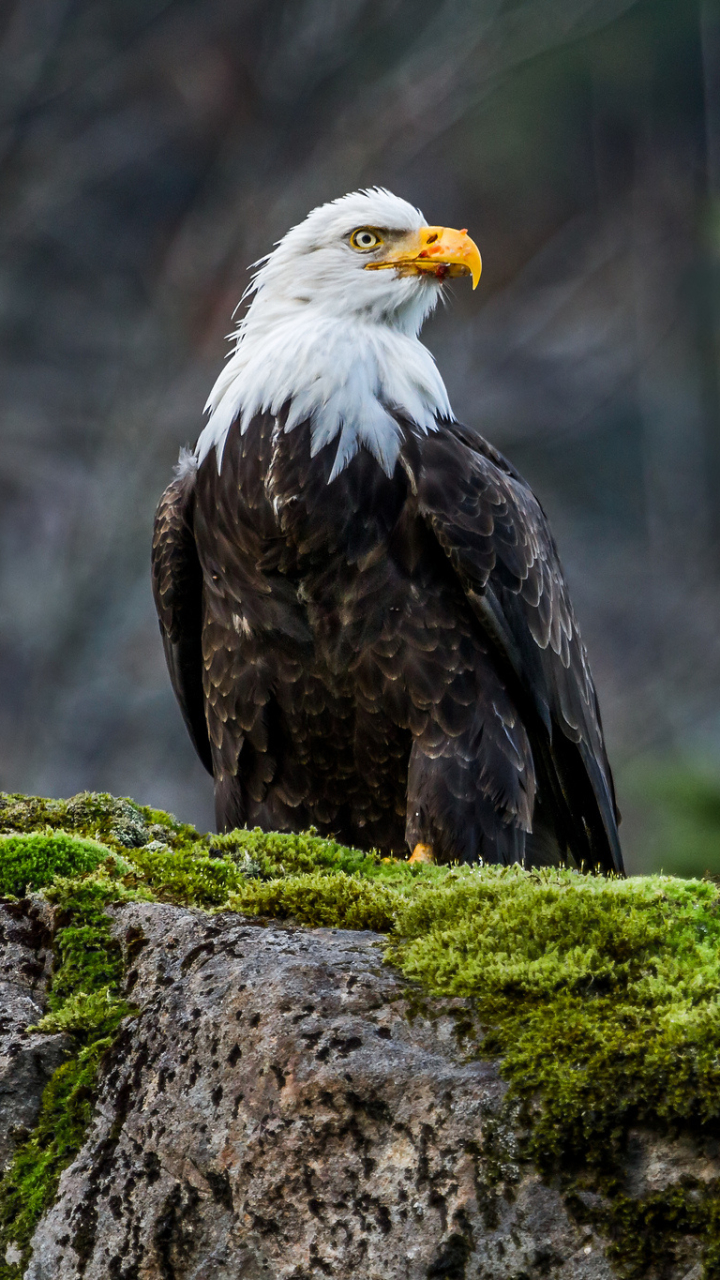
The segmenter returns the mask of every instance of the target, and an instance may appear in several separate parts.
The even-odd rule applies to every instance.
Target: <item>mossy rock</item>
[[[720,1135],[720,894],[715,883],[660,876],[622,880],[562,870],[526,871],[521,868],[415,866],[323,840],[312,832],[291,836],[239,830],[226,836],[205,835],[163,813],[106,795],[87,794],[66,801],[0,796],[0,886],[5,894],[40,888],[57,906],[56,970],[45,1029],[68,1031],[77,1038],[77,1057],[48,1088],[39,1127],[0,1186],[0,1222],[6,1239],[26,1249],[38,1214],[52,1199],[60,1170],[74,1156],[93,1106],[87,1074],[129,1010],[122,1000],[119,959],[103,915],[107,904],[135,896],[290,920],[304,925],[374,930],[386,936],[386,957],[430,995],[471,998],[485,1032],[473,1052],[498,1059],[509,1086],[507,1107],[524,1153],[546,1178],[560,1179],[577,1213],[589,1215],[613,1240],[618,1273],[634,1277],[654,1275],[684,1237],[703,1239],[705,1276],[720,1277],[720,1189],[715,1181],[690,1180],[666,1193],[634,1200],[626,1192],[623,1170],[629,1133],[639,1126],[667,1134],[689,1134],[701,1144]],[[69,1107],[73,1116],[61,1147],[47,1160],[47,1135]],[[73,1080],[82,1078],[85,1111],[73,1111]],[[21,1274],[13,1264],[1,1277]]]

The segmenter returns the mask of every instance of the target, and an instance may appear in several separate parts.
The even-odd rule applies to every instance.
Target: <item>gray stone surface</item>
[[[384,964],[374,934],[260,925],[229,915],[212,918],[166,906],[134,905],[115,910],[116,927],[133,957],[129,985],[143,1013],[127,1030],[103,1080],[95,1125],[80,1156],[63,1176],[58,1200],[36,1233],[27,1280],[148,1280],[169,1277],[186,1280],[299,1280],[326,1275],[357,1280],[502,1280],[520,1275],[568,1280],[603,1280],[611,1274],[600,1239],[570,1219],[560,1196],[514,1163],[512,1134],[497,1134],[496,1116],[505,1089],[491,1063],[465,1060],[462,1031],[471,1028],[470,1010],[463,1001],[426,1002]],[[488,1140],[505,1164],[500,1185],[491,1185],[484,1168]]]
[[[40,900],[16,905],[0,905],[0,1171],[6,1168],[16,1145],[36,1123],[42,1092],[50,1076],[67,1055],[69,1042],[65,1036],[31,1033],[26,1030],[43,1016],[51,959],[50,917]]]
[[[128,958],[128,990],[141,1013],[126,1025],[101,1077],[95,1117],[82,1152],[62,1176],[57,1201],[37,1227],[25,1280],[308,1280],[325,1276],[345,1280],[609,1280],[613,1274],[602,1239],[571,1217],[560,1194],[517,1160],[516,1135],[500,1120],[505,1088],[492,1062],[474,1061],[466,1051],[477,1031],[467,1002],[429,1000],[382,962],[379,939],[373,934],[267,925],[230,914],[213,917],[160,904],[132,904],[112,909],[113,923]],[[708,1167],[714,1176],[716,1156],[638,1130],[629,1143],[628,1187],[643,1195]],[[10,968],[36,957],[38,991],[46,971],[44,943],[28,922],[11,917],[4,934]],[[697,1280],[697,1242],[689,1241],[674,1270],[664,1270],[662,1280]],[[37,1017],[31,1000],[16,1015]]]
[[[670,1138],[642,1129],[630,1130],[628,1137],[626,1189],[631,1196],[639,1198],[664,1191],[675,1184],[690,1179],[705,1182],[720,1178],[720,1137],[709,1138],[701,1146],[688,1135],[682,1135]]]

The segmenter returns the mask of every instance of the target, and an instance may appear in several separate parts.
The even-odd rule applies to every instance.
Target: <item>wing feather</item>
[[[604,869],[622,871],[622,859],[617,832],[618,816],[595,690],[554,540],[539,502],[516,471],[486,442],[458,425],[424,437],[410,463],[420,511],[454,568],[504,670],[514,678],[514,690],[544,729],[542,747],[555,789],[555,802],[565,809],[567,838],[588,846],[588,860]]]
[[[202,681],[203,663],[201,642],[202,624],[202,574],[193,531],[195,470],[186,467],[165,491],[160,500],[155,519],[152,549],[152,584],[165,655],[172,684],[190,737],[205,768],[212,774],[212,758],[205,715]]]

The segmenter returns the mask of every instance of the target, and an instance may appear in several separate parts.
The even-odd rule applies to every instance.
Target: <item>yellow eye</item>
[[[352,233],[350,240],[351,245],[355,248],[361,251],[368,251],[376,248],[382,244],[382,239],[376,232],[368,228],[360,228]]]

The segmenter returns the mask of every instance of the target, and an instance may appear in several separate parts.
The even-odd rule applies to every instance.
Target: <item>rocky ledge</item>
[[[74,877],[56,876],[43,892],[7,900],[0,907],[0,1167],[0,1226],[3,1230],[2,1280],[310,1280],[327,1275],[342,1280],[579,1280],[700,1280],[717,1276],[720,1167],[717,1114],[680,1107],[650,1123],[639,1098],[617,1111],[610,1164],[580,1141],[547,1138],[563,1126],[542,1082],[524,1092],[512,1067],[512,1050],[495,1056],[479,976],[476,995],[439,994],[439,981],[414,978],[400,941],[387,961],[390,930],[304,926],[237,909],[204,910],[168,900],[149,864],[132,850],[161,844],[156,821],[151,840],[132,846],[99,829],[107,862]],[[234,856],[254,894],[280,891],[255,846]],[[709,1098],[712,1065],[699,1041],[694,1045],[698,1098]],[[455,894],[456,883],[422,875],[424,913],[434,893]],[[52,1165],[48,1155],[68,1113],[74,1137]],[[717,910],[714,887],[694,890],[693,909]],[[21,850],[18,823],[7,843],[6,866]],[[582,1072],[587,1049],[575,1038],[576,1072]],[[588,947],[598,944],[586,919]]]
[[[486,1128],[498,1114],[505,1089],[492,1062],[466,1061],[457,1027],[470,1029],[464,1001],[414,1010],[416,993],[383,964],[377,936],[369,933],[262,926],[233,916],[206,917],[168,906],[140,904],[114,911],[114,928],[135,957],[128,983],[142,1012],[122,1033],[103,1075],[95,1118],[83,1150],[61,1178],[58,1199],[36,1232],[27,1280],[126,1280],[141,1276],[260,1280],[325,1276],[377,1278],[548,1275],[588,1279],[611,1275],[598,1237],[571,1220],[559,1194],[516,1166],[511,1137],[504,1152],[509,1196],[502,1178],[489,1184],[482,1154]]]

